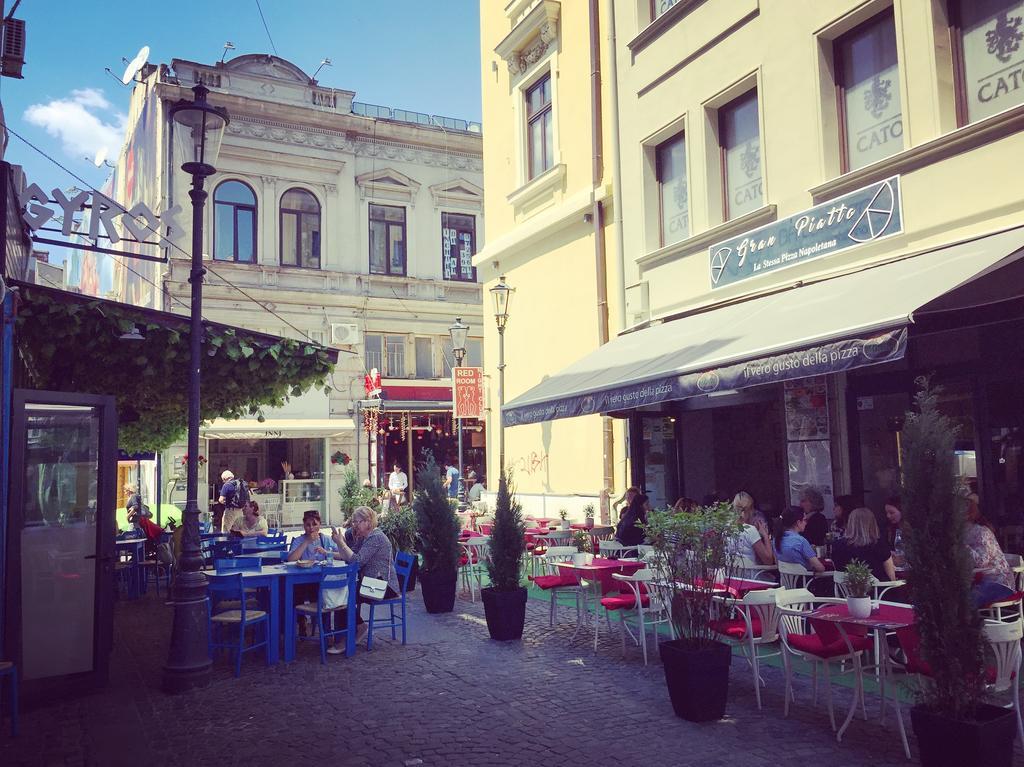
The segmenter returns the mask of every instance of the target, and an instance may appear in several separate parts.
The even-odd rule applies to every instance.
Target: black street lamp
[[[466,344],[469,327],[463,323],[460,316],[449,329],[455,363],[457,368],[462,366],[467,351]],[[452,420],[458,431],[458,465],[459,475],[458,496],[460,507],[465,506],[466,498],[463,459],[463,429],[460,416],[456,416]],[[453,394],[456,387],[453,385]]]
[[[173,121],[174,150],[182,160],[181,169],[192,177],[192,187],[189,192],[193,207],[191,268],[189,280],[191,284],[189,396],[187,452],[187,499],[183,523],[182,551],[171,597],[174,615],[169,652],[163,675],[163,690],[176,693],[208,684],[211,662],[208,655],[207,582],[201,570],[202,563],[199,532],[198,477],[202,324],[202,286],[205,270],[202,265],[203,235],[203,214],[207,193],[204,189],[205,178],[213,175],[225,127],[229,121],[227,110],[207,104],[208,89],[201,85],[195,85],[193,100],[180,100],[171,107],[170,114]]]
[[[504,275],[502,275],[497,284],[490,289],[494,305],[496,323],[499,334],[499,411],[498,415],[499,435],[499,469],[502,474],[505,468],[505,447],[503,417],[501,408],[504,404],[504,373],[505,369],[504,350],[504,333],[509,317],[509,305],[515,289],[510,287],[506,284]]]

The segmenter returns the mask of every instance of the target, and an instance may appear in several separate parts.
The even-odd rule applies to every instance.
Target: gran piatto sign
[[[711,246],[708,253],[711,288],[720,288],[753,277],[833,254],[895,235],[903,231],[900,182],[899,177],[894,176],[824,203],[782,220],[774,222]]]
[[[74,190],[73,196],[58,188],[53,189],[49,197],[38,184],[32,183],[20,193],[19,202],[23,220],[32,231],[35,242],[75,248],[153,261],[164,261],[163,256],[143,254],[138,246],[151,246],[158,254],[160,246],[172,244],[170,238],[182,230],[176,217],[181,213],[180,205],[175,205],[159,214],[155,213],[144,203],[138,201],[129,210],[100,192]],[[52,239],[36,234],[39,232],[58,232],[66,237],[74,236],[91,240],[92,244]],[[113,245],[125,242],[134,250],[128,251],[97,246],[101,238]],[[60,229],[46,225],[59,216]]]

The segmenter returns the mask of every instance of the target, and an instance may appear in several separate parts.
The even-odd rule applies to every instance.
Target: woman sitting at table
[[[972,595],[975,605],[979,607],[1007,599],[1015,594],[1014,583],[1014,575],[994,535],[989,528],[982,524],[982,518],[977,503],[968,503],[965,541],[970,553],[974,569],[980,571],[980,579],[972,586]]]
[[[743,528],[735,540],[735,553],[759,565],[770,565],[775,564],[775,557],[771,543],[768,529],[763,517],[757,512],[752,497],[747,493],[741,491],[734,499],[733,506],[738,513]]]
[[[331,537],[320,532],[321,520],[319,512],[311,509],[304,512],[303,517],[304,534],[296,537],[292,540],[287,559],[288,563],[302,560],[321,561],[334,558],[336,547]],[[294,589],[295,604],[310,603],[317,600],[319,588],[318,583],[297,584]],[[308,618],[300,616],[300,633],[307,636],[310,632]]]
[[[633,501],[640,493],[639,489],[634,486],[629,486],[621,497],[612,503],[611,507],[613,511],[622,506],[622,509],[619,514],[620,521],[625,515]]]
[[[242,516],[238,517],[232,525],[229,533],[233,538],[244,537],[266,536],[268,532],[268,525],[266,519],[261,516],[258,504],[254,501],[249,501],[243,508]]]
[[[814,573],[824,573],[825,568],[810,543],[802,535],[806,524],[804,510],[798,506],[789,506],[776,523],[775,547],[778,562],[797,564]]]
[[[394,565],[394,556],[390,540],[377,526],[377,514],[371,507],[359,506],[354,509],[350,521],[350,527],[353,533],[351,545],[340,531],[334,530],[333,540],[337,545],[338,552],[333,556],[348,563],[357,562],[359,566],[359,575],[360,583],[365,576],[386,581],[388,583],[383,599],[392,599],[398,596],[399,583]],[[374,601],[361,596],[357,600],[357,631],[356,640],[361,641],[366,635],[366,626],[362,618],[359,605]],[[344,652],[344,646],[336,645],[328,651],[335,655]]]
[[[617,525],[615,539],[625,546],[636,546],[642,543],[644,539],[644,530],[637,524],[646,524],[647,518],[647,512],[649,508],[647,495],[637,492],[629,504]]]
[[[837,570],[843,570],[854,559],[860,560],[869,566],[874,577],[880,581],[895,581],[896,577],[895,567],[888,543],[882,539],[875,516],[871,510],[863,507],[852,510],[848,515],[843,537],[834,542],[832,550],[832,558]]]

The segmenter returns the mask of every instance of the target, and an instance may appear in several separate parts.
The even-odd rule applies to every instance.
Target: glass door
[[[117,465],[115,448],[116,420],[113,397],[16,390],[14,400],[12,438],[12,467],[8,577],[8,646],[18,658],[27,691],[58,686],[70,680],[88,685],[104,681],[111,634],[112,556],[114,533],[114,479]]]

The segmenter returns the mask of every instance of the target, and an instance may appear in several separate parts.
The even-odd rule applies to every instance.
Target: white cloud
[[[113,158],[119,157],[127,116],[114,110],[102,90],[88,88],[72,90],[70,97],[28,106],[23,117],[30,123],[45,129],[47,133],[59,139],[66,154],[77,159],[84,157],[94,158],[101,148],[106,148],[108,157]]]

